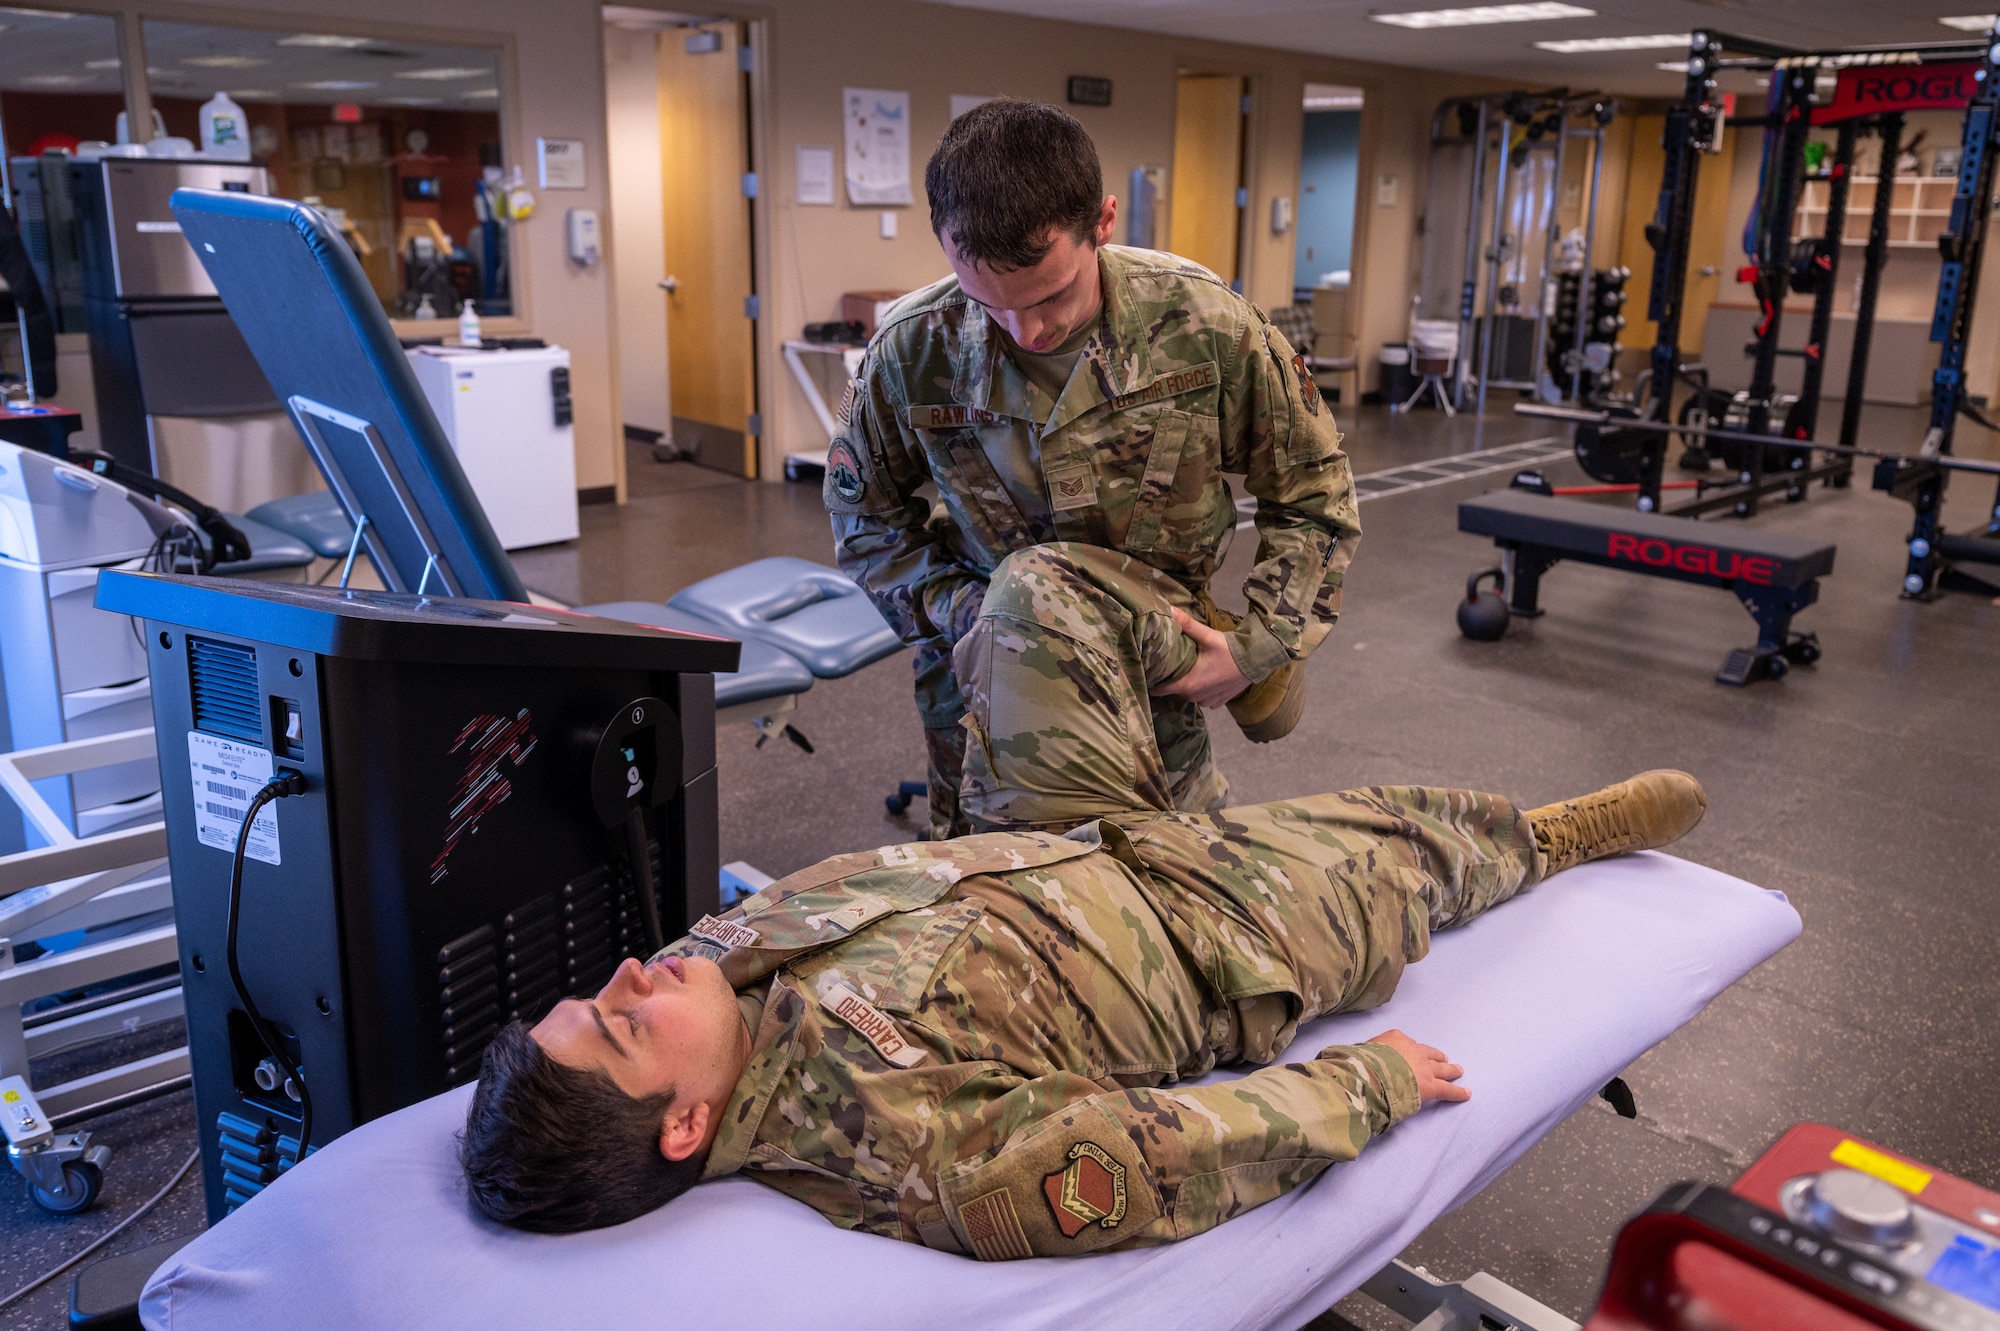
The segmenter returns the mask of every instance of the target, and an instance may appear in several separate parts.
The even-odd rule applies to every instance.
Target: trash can
[[[1405,344],[1385,344],[1381,349],[1379,358],[1381,366],[1380,389],[1384,401],[1398,407],[1413,396],[1417,389],[1418,381],[1412,370],[1409,346]]]

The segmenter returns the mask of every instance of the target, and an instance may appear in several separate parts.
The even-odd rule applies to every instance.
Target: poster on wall
[[[908,92],[849,88],[843,90],[845,129],[845,177],[850,205],[911,204],[909,97]]]
[[[800,144],[796,146],[796,202],[802,205],[833,205],[836,201],[835,170],[835,154],[833,148]]]

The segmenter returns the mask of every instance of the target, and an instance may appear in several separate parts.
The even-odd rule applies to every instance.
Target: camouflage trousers
[[[958,726],[927,728],[932,767],[934,835],[1005,829],[1068,829],[1091,819],[1143,809],[1195,812],[1220,809],[1226,801],[1228,783],[1214,768],[1204,711],[1189,699],[1151,696],[1151,690],[1184,674],[1195,661],[1196,645],[1172,623],[1173,607],[1196,613],[1194,596],[1183,585],[1141,561],[1100,547],[1066,542],[1034,546],[1012,553],[995,569],[977,619],[952,650],[949,670],[966,710]]]

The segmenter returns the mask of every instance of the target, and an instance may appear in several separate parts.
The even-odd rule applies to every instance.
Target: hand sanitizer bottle
[[[461,345],[469,347],[478,347],[482,345],[480,321],[473,300],[469,299],[465,301],[459,317],[459,333]]]
[[[201,138],[199,152],[211,160],[249,161],[252,157],[247,119],[242,107],[231,99],[226,92],[218,92],[200,108],[199,118]]]

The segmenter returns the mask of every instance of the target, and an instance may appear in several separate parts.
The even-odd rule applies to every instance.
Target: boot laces
[[[1553,862],[1566,863],[1573,857],[1605,853],[1633,834],[1624,816],[1624,799],[1613,796],[1588,798],[1564,803],[1555,817],[1536,823],[1536,830],[1545,842],[1544,852]]]

